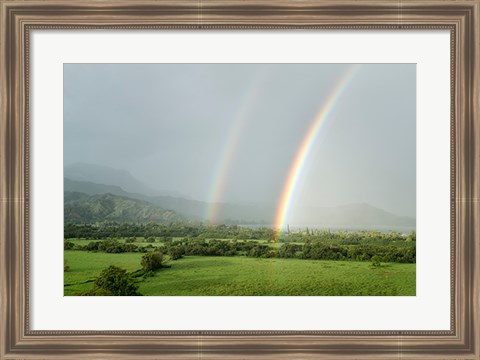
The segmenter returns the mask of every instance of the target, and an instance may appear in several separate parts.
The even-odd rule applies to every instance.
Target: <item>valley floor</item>
[[[210,256],[187,256],[178,260],[170,260],[167,268],[163,268],[155,272],[153,276],[137,278],[139,287],[138,291],[143,295],[159,296],[334,296],[416,296],[416,264],[384,263],[377,267],[373,267],[371,262],[263,258]],[[65,250],[65,260],[69,270],[64,273],[64,295],[73,296],[93,288],[93,283],[102,270],[112,264],[132,272],[139,270],[142,253],[123,253],[117,254],[69,250]]]

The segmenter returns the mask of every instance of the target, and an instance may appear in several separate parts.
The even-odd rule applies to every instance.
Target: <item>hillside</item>
[[[415,218],[398,216],[368,204],[350,204],[336,207],[321,207],[299,210],[298,214],[292,214],[291,225],[312,226],[318,225],[328,227],[351,227],[368,229],[374,227],[398,227],[415,228]],[[147,206],[145,213],[150,214],[152,205],[155,209],[171,209],[180,219],[199,221],[205,221],[210,207],[209,203],[171,196],[152,196],[136,193],[130,193],[115,185],[98,184],[91,182],[70,180],[65,178],[64,187],[65,192],[78,192],[90,195],[97,200],[99,195],[108,194],[121,198],[127,198],[131,201],[135,201],[136,210],[141,211],[142,206]],[[274,223],[275,207],[222,203],[218,205],[218,223],[261,224],[270,225]],[[111,209],[113,213],[109,216],[117,218],[116,221],[145,222],[150,218],[163,218],[157,215],[153,216],[137,215],[134,210],[127,212],[120,216]],[[98,212],[93,218],[101,218]],[[74,213],[68,217],[75,219]]]
[[[64,221],[67,223],[90,223],[106,221],[142,223],[167,223],[183,221],[186,220],[171,210],[166,210],[160,207],[145,201],[114,195],[109,193],[100,195],[90,195],[83,193],[66,191],[64,194]]]
[[[110,193],[116,195],[146,201],[166,209],[171,209],[189,219],[201,221],[205,220],[206,215],[209,210],[210,204],[206,202],[171,196],[149,196],[144,194],[128,192],[118,186],[112,185],[99,184],[89,181],[78,181],[64,178],[64,191],[77,192],[85,193],[89,195],[94,195]],[[270,223],[273,218],[275,209],[272,207],[249,205],[243,205],[223,203],[218,205],[220,217],[219,221],[225,222],[242,223]]]

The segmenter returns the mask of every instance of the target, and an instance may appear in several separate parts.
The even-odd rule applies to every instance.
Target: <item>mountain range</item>
[[[166,210],[159,207],[148,202],[115,195],[109,193],[100,195],[88,195],[84,193],[66,191],[64,194],[64,217],[67,222],[72,223],[92,223],[106,221],[137,223],[168,223],[184,221],[187,220],[171,210]]]
[[[65,194],[64,215],[66,222],[83,223],[102,221],[133,222],[145,223],[150,222],[163,223],[185,221],[205,221],[212,204],[187,198],[178,193],[151,189],[143,184],[128,172],[98,165],[82,164],[75,164],[65,167],[64,190]],[[342,206],[310,208],[302,213],[302,225],[321,224],[334,227],[350,227],[367,228],[384,226],[415,228],[415,218],[396,215],[368,204],[350,204]],[[271,225],[274,221],[276,210],[275,206],[225,203],[214,204],[219,215],[218,222],[224,223],[255,224]]]

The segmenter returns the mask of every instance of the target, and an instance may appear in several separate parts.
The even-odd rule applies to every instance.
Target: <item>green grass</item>
[[[252,296],[357,296],[392,295],[415,296],[415,264],[405,264],[389,263],[376,268],[372,267],[370,262],[332,261],[288,259],[265,259],[241,257],[186,257],[180,260],[168,262],[172,267],[161,269],[152,277],[140,278],[139,292],[145,295],[159,295],[182,296],[201,295],[216,296],[220,295],[235,296],[239,295]],[[115,265],[134,272],[140,268],[141,253],[131,253],[113,254],[78,251],[65,251],[65,259],[70,269],[65,275],[64,295],[73,295],[92,288],[94,279],[102,270],[110,265]]]

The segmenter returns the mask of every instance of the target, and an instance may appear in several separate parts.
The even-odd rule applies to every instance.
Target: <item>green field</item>
[[[416,264],[387,263],[375,268],[370,262],[260,258],[254,258],[238,256],[231,257],[187,256],[181,259],[168,262],[169,268],[160,269],[152,277],[137,277],[140,293],[144,295],[193,296],[198,295],[217,296],[221,295],[234,296],[379,296],[401,295],[406,296],[415,296]],[[141,253],[130,253],[112,254],[101,252],[93,252],[65,250],[65,260],[70,270],[64,273],[64,295],[74,295],[93,288],[93,283],[102,270],[111,265],[116,265],[130,272],[140,269]]]

